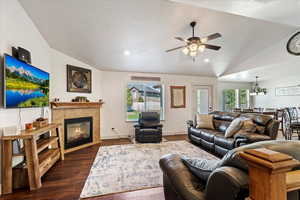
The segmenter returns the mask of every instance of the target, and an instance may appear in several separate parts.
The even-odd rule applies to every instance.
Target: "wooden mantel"
[[[92,145],[97,144],[101,142],[100,131],[100,110],[103,103],[101,102],[51,102],[52,116],[52,120],[54,123],[58,123],[63,124],[62,129],[62,138],[63,144],[64,144],[65,134],[64,125],[65,119],[70,119],[88,117],[92,117],[93,119],[93,141],[90,143],[78,146],[73,148],[65,149],[64,145],[62,146],[63,153],[69,153]]]
[[[75,108],[79,109],[84,108],[100,108],[103,104],[103,102],[51,102],[51,108],[54,109],[68,109],[72,108],[76,109]]]

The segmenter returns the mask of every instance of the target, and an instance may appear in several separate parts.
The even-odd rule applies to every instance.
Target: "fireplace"
[[[82,117],[84,118],[80,118],[66,119],[64,121],[64,133],[65,131],[64,145],[65,149],[67,149],[75,147],[93,142],[93,118],[91,117]]]

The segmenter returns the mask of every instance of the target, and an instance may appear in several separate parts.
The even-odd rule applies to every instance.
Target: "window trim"
[[[126,83],[125,90],[125,122],[128,123],[135,123],[139,120],[131,120],[127,119],[127,93],[128,85],[131,84],[138,83],[142,84],[151,83],[155,83],[160,84],[162,89],[161,89],[162,109],[160,116],[160,121],[165,121],[165,90],[165,86],[162,82],[158,81],[129,81]]]
[[[243,90],[247,90],[247,103],[246,107],[249,107],[251,103],[250,100],[251,100],[250,97],[250,89],[244,88],[234,89],[235,88],[231,89],[224,89],[223,92],[223,110],[225,111],[229,111],[227,110],[226,109],[226,105],[225,92],[229,90],[234,90],[235,92],[235,107],[233,108],[241,108],[240,99],[240,91]]]

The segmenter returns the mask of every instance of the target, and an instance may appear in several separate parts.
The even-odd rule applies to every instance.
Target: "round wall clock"
[[[290,54],[297,55],[299,56],[300,54],[300,32],[298,32],[294,34],[289,40],[287,44],[287,50]]]

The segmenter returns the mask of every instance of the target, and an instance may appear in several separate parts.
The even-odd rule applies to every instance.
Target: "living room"
[[[297,142],[298,134],[297,120],[291,119],[295,127],[285,120],[285,108],[291,108],[297,113],[300,99],[298,76],[298,54],[291,51],[300,51],[297,32],[299,21],[296,17],[300,4],[295,0],[286,5],[283,1],[227,1],[221,2],[170,0],[139,1],[135,0],[117,1],[74,1],[0,0],[0,39],[1,72],[3,87],[1,92],[0,125],[2,137],[1,144],[1,198],[10,199],[177,199],[164,191],[163,174],[169,173],[166,166],[159,166],[159,159],[167,154],[178,154],[205,159],[209,161],[222,159],[227,152],[234,152],[235,147],[266,140],[272,140],[275,147],[267,148],[284,153],[279,148],[286,148],[290,142],[292,148],[300,148]],[[269,135],[247,138],[241,134],[219,145],[204,134],[200,136],[203,145],[197,144],[198,130],[196,130],[195,117],[198,113],[205,114],[219,112],[212,115],[213,129],[231,126],[229,122],[249,115],[267,114],[265,118],[252,117],[252,121],[264,127],[262,132]],[[18,87],[11,90],[8,86],[13,76],[2,69],[11,67],[9,60],[46,77],[48,82],[46,94],[46,105],[26,105],[29,101],[13,105],[17,97],[8,98]],[[36,140],[35,135],[43,134],[35,125],[43,122],[51,131],[49,149],[56,147],[55,161],[51,161],[37,176],[37,169],[27,167],[36,160],[27,155],[39,155],[29,148],[25,152],[28,134]],[[87,129],[91,128],[89,141],[68,147],[65,132],[68,128],[67,121],[71,118],[85,119],[94,115]],[[145,137],[137,123],[143,118],[142,111],[154,111],[159,114],[156,128],[159,133],[152,137]],[[206,198],[198,190],[195,198],[189,195],[189,199],[213,200],[208,193]],[[194,56],[190,45],[195,43],[199,49]],[[49,146],[37,144],[39,154]],[[73,80],[75,74],[85,77],[77,82]],[[290,193],[288,199],[297,199],[298,195]],[[253,200],[258,200],[247,191],[245,195]],[[285,140],[284,145],[276,144],[276,139]],[[112,161],[101,165],[107,155]],[[19,90],[21,95],[28,96],[28,91]],[[20,170],[14,168],[21,163],[25,166]],[[177,198],[187,199],[179,191]],[[149,154],[144,158],[139,149]],[[296,153],[288,154],[298,160]],[[22,155],[9,157],[8,153]],[[281,12],[273,12],[284,6]],[[57,131],[57,138],[51,133]],[[232,114],[221,114],[226,111]]]

